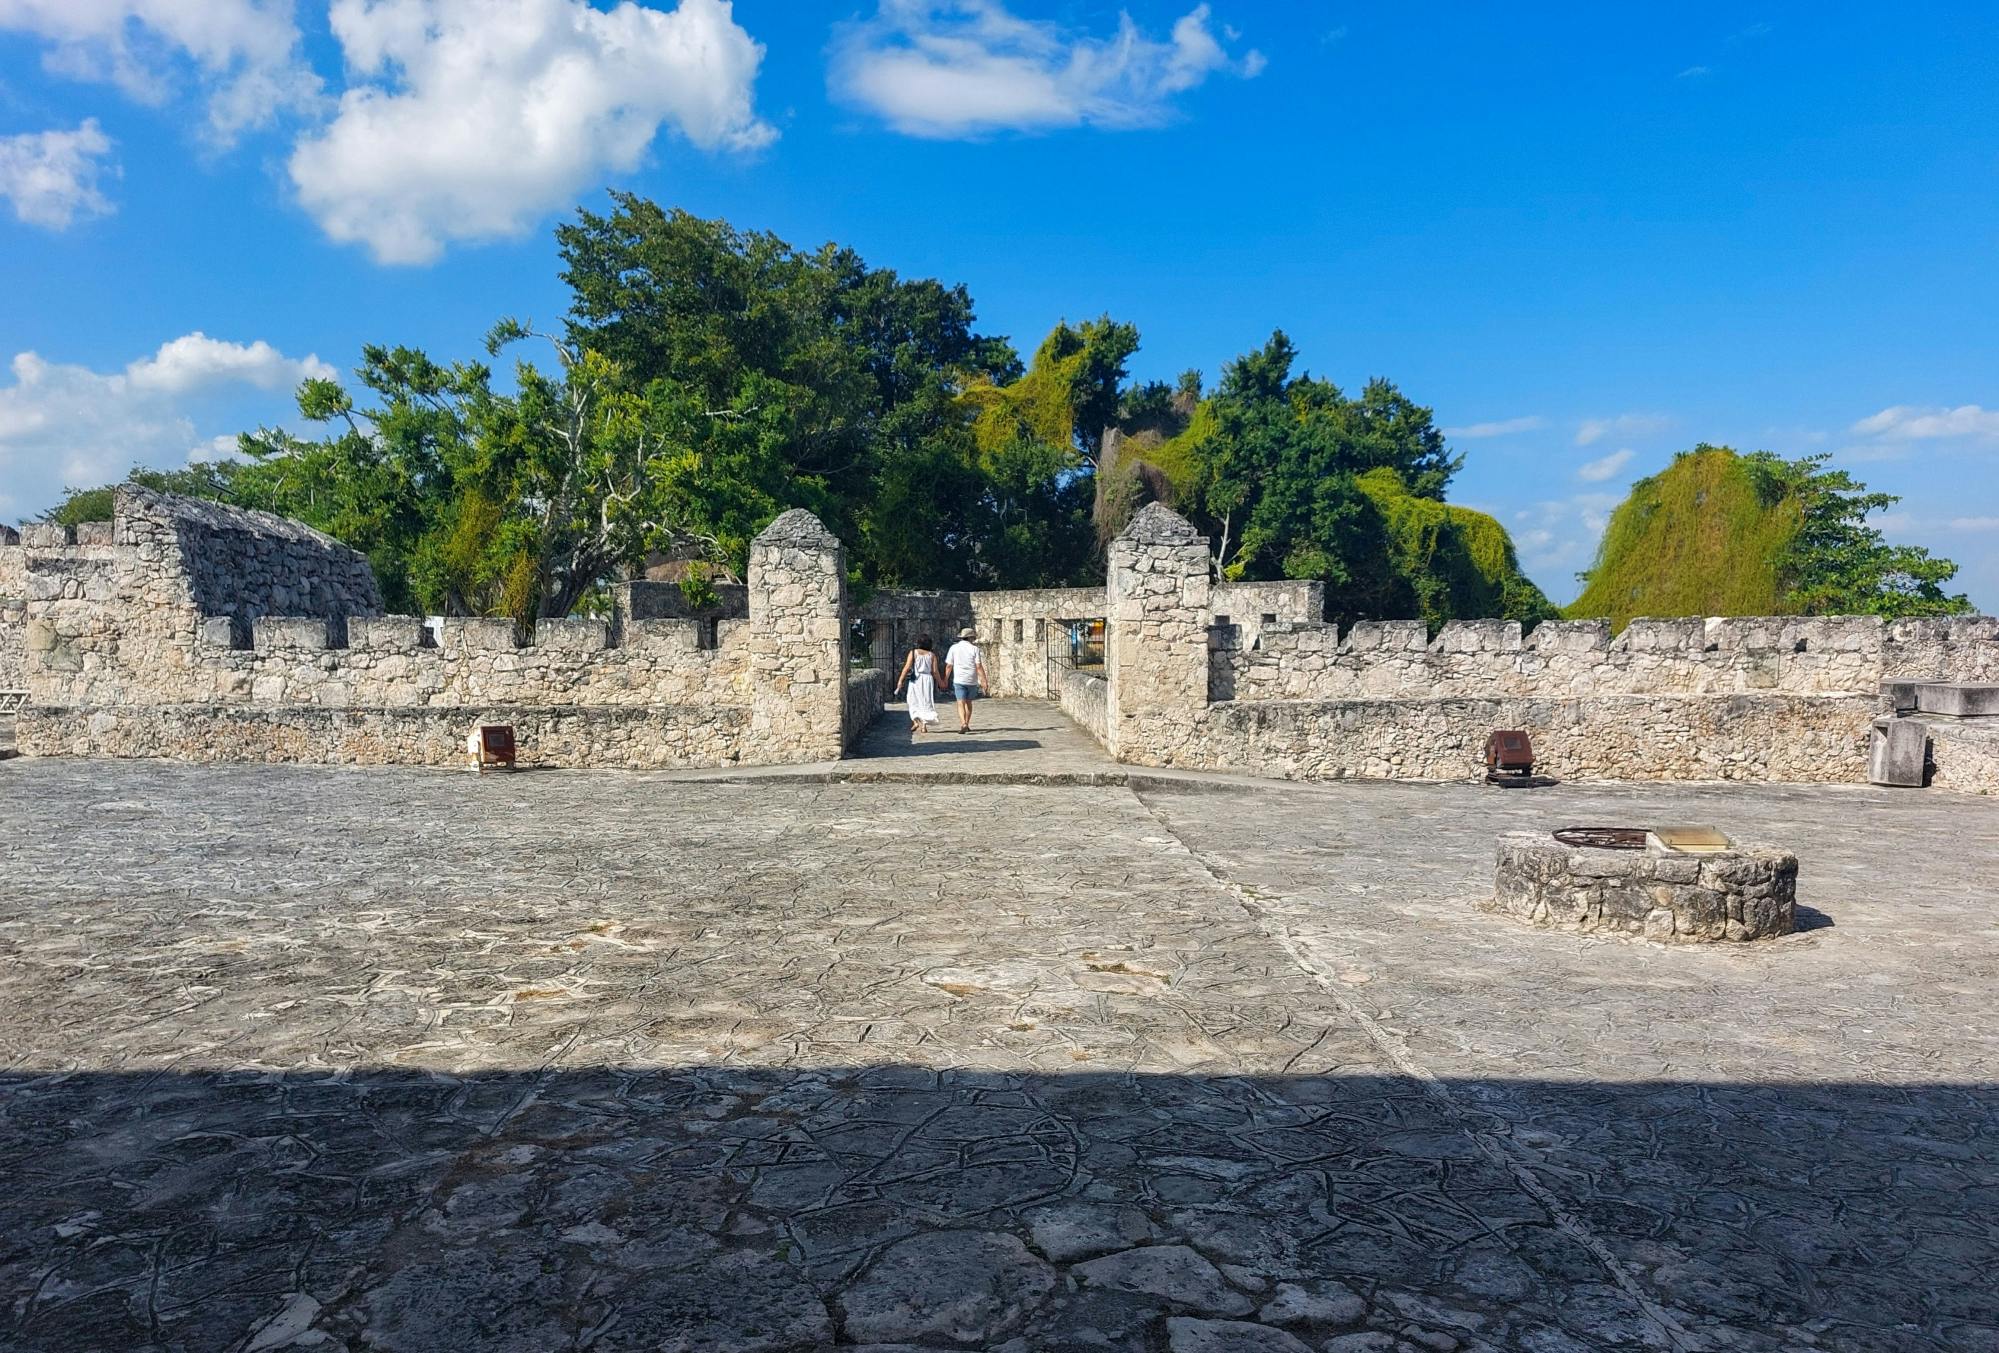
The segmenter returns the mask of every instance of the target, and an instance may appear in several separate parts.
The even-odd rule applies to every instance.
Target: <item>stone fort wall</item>
[[[1971,682],[1999,679],[1999,622],[1989,616],[1885,622],[1871,617],[1638,620],[1615,639],[1596,622],[1543,624],[1526,636],[1514,621],[1456,622],[1431,639],[1421,622],[1361,622],[1342,635],[1327,623],[1265,622],[1251,643],[1232,625],[1201,623],[1222,609],[1211,597],[1204,543],[1185,521],[1156,504],[1142,512],[1112,549],[1107,598],[1112,627],[1108,743],[1118,760],[1139,764],[1239,770],[1295,778],[1457,779],[1480,773],[1485,739],[1496,728],[1526,728],[1542,770],[1565,778],[1720,779],[1865,783],[1867,740],[1884,681],[1892,677]],[[1951,775],[1940,750],[1938,784],[1972,787],[1974,750]]]
[[[1528,729],[1543,770],[1563,777],[1865,782],[1867,734],[1887,678],[1999,682],[1999,621],[1985,617],[1891,622],[1859,617],[1637,620],[1614,639],[1600,623],[1455,622],[1432,638],[1419,621],[1326,625],[1317,584],[1215,584],[1204,540],[1161,505],[1145,508],[1111,547],[1105,587],[1006,592],[883,592],[850,609],[842,547],[809,512],[786,512],[755,541],[739,618],[546,620],[520,641],[509,621],[452,619],[434,634],[417,617],[387,616],[362,556],[293,522],[139,490],[121,490],[114,521],[70,532],[42,525],[0,545],[0,686],[29,692],[16,737],[23,753],[454,765],[474,723],[511,722],[529,759],[551,764],[651,767],[789,763],[837,759],[876,716],[908,640],[927,628],[942,646],[964,624],[978,632],[995,694],[1054,699],[1121,762],[1315,778],[1463,779],[1480,773],[1485,736],[1499,727]],[[1939,786],[1999,789],[1989,731],[1969,725],[1934,738]],[[1071,622],[1106,620],[1104,667],[1079,670],[1070,659]],[[854,621],[867,627],[875,672],[853,670]]]
[[[835,759],[845,742],[847,693],[843,549],[807,512],[785,513],[753,544],[746,618],[714,626],[712,647],[699,621],[633,621],[616,632],[596,619],[543,620],[521,645],[510,621],[448,619],[435,637],[418,617],[382,615],[379,593],[363,556],[293,522],[143,490],[120,489],[113,522],[79,529],[32,527],[18,545],[0,545],[0,587],[21,587],[19,643],[0,628],[0,648],[17,664],[30,701],[16,732],[23,754],[97,754],[185,759],[444,764],[463,760],[466,734],[477,722],[512,722],[524,750],[551,764],[663,767]]]

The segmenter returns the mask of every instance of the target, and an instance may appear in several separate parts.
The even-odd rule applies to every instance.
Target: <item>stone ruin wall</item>
[[[1451,621],[1432,641],[1422,622],[1358,622],[1342,637],[1328,624],[1268,625],[1253,648],[1218,627],[1211,650],[1210,687],[1215,701],[1323,700],[1515,696],[1804,694],[1874,696],[1890,676],[1919,675],[1941,680],[1980,681],[1999,679],[1999,621],[1984,617],[1883,621],[1877,617],[1635,619],[1613,640],[1604,621],[1545,622],[1524,636],[1518,621]]]
[[[364,559],[292,522],[127,489],[114,522],[81,528],[32,527],[18,545],[0,539],[0,684],[30,691],[18,738],[25,753],[457,765],[474,722],[514,723],[525,751],[552,765],[689,766],[833,760],[865,730],[894,674],[851,671],[842,548],[809,513],[785,513],[754,544],[744,617],[705,631],[703,620],[547,620],[521,645],[508,621],[448,620],[434,642],[417,617],[384,616]],[[1502,726],[1528,729],[1544,771],[1571,778],[1865,781],[1865,744],[1883,678],[1999,681],[1999,621],[1978,617],[1884,623],[1870,618],[1637,621],[1614,639],[1597,623],[1456,622],[1431,639],[1420,622],[1360,622],[1344,633],[1320,621],[1324,593],[1313,584],[1212,584],[1205,545],[1185,522],[1155,504],[1112,547],[1106,588],[877,594],[858,615],[933,629],[941,646],[966,622],[979,632],[995,694],[1052,698],[1121,761],[1307,778],[1461,779],[1479,772],[1486,734]],[[1999,789],[1999,737],[1967,721],[1935,732],[1939,787]],[[1109,619],[1104,673],[1073,668],[1064,621]]]
[[[847,687],[842,615],[844,552],[808,513],[785,514],[754,544],[748,620],[721,622],[710,648],[697,621],[632,622],[614,636],[603,621],[577,618],[539,622],[529,645],[517,645],[511,621],[447,620],[435,644],[419,617],[385,616],[365,558],[295,523],[139,490],[120,490],[114,522],[78,529],[34,528],[20,547],[0,549],[0,583],[17,573],[27,584],[20,656],[30,700],[16,735],[25,754],[95,754],[183,759],[462,764],[466,735],[477,722],[511,722],[524,751],[554,765],[689,766],[832,760],[844,745]],[[243,570],[243,588],[228,585],[232,570]]]
[[[1058,673],[1058,686],[1056,698],[1063,713],[1092,736],[1099,745],[1108,746],[1108,684],[1103,677],[1065,666]]]
[[[1063,672],[1071,666],[1067,623],[1102,619],[1107,615],[1106,588],[1099,587],[973,591],[884,589],[859,608],[858,618],[877,627],[872,662],[896,674],[915,635],[927,629],[937,644],[940,658],[963,626],[974,627],[986,660],[993,695],[1008,698],[1060,698]],[[1324,616],[1324,590],[1322,582],[1220,583],[1212,588],[1215,618],[1227,617],[1252,644],[1264,625],[1316,621]]]
[[[1265,622],[1252,644],[1232,625],[1209,625],[1197,647],[1194,630],[1209,617],[1231,613],[1212,595],[1200,539],[1185,522],[1157,504],[1143,511],[1112,549],[1108,599],[1111,622],[1108,741],[1118,760],[1137,764],[1235,770],[1293,778],[1463,779],[1481,772],[1484,741],[1498,727],[1528,730],[1542,771],[1562,777],[1865,783],[1868,732],[1887,676],[1980,682],[1999,675],[1999,620],[1976,617],[1891,622],[1868,617],[1636,620],[1614,642],[1597,622],[1545,624],[1526,637],[1514,621],[1456,622],[1431,639],[1421,622],[1361,622],[1343,636],[1326,623]],[[1940,750],[1938,783],[1967,789],[1983,752],[1969,737],[1955,775],[1945,776]]]

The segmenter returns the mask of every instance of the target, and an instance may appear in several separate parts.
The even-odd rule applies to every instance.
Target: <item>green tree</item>
[[[1743,458],[1765,503],[1795,515],[1796,525],[1777,565],[1788,608],[1805,615],[1862,614],[1896,617],[1958,614],[1972,610],[1968,597],[1944,592],[1959,566],[1920,547],[1887,544],[1880,530],[1866,524],[1868,517],[1901,501],[1897,495],[1871,491],[1845,471],[1826,468],[1827,453],[1789,460],[1761,450]]]
[[[688,454],[720,484],[703,529],[740,568],[751,534],[780,509],[807,506],[849,543],[856,570],[869,580],[910,584],[963,581],[980,472],[958,395],[970,384],[1010,382],[1022,371],[1007,341],[976,333],[970,294],[932,280],[905,280],[836,245],[805,253],[766,232],[747,232],[622,194],[609,214],[584,213],[556,232],[573,298],[567,334],[574,345],[603,353],[648,400],[680,424]]]
[[[1704,444],[1677,455],[1665,470],[1635,482],[1627,499],[1611,515],[1581,596],[1567,609],[1576,618],[1606,618],[1619,628],[1635,615],[1874,614],[1890,617],[1957,613],[1969,609],[1968,599],[1943,591],[1957,567],[1919,547],[1888,545],[1866,518],[1898,501],[1894,495],[1870,492],[1847,472],[1828,469],[1823,454],[1792,460],[1764,451],[1742,456],[1730,448]]]

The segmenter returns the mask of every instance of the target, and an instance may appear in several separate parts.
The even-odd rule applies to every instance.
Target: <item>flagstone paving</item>
[[[804,1349],[817,1347],[1202,1350],[1999,1349],[1999,1021],[1990,998],[1999,977],[1999,803],[1936,794],[1732,787],[1500,791],[1461,786],[1034,785],[713,783],[639,774],[429,772],[12,760],[0,765],[0,1334],[1,1349]],[[1673,949],[1541,932],[1472,910],[1502,829],[1672,818],[1796,848],[1810,930],[1766,944]]]

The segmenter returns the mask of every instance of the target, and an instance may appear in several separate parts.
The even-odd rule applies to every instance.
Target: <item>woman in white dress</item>
[[[907,709],[913,736],[927,731],[927,726],[936,722],[938,717],[935,704],[937,658],[931,648],[932,641],[929,635],[920,635],[906,660],[898,680],[897,693],[901,694],[907,686]]]

